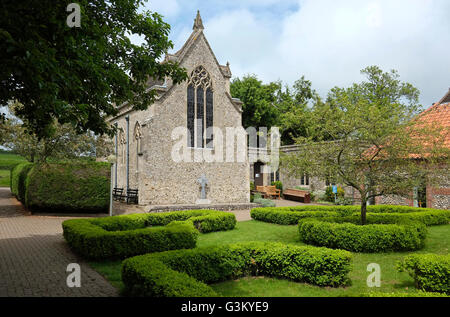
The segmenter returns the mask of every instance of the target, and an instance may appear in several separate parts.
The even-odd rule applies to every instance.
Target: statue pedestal
[[[208,199],[197,199],[195,203],[199,205],[204,205],[211,204],[211,201]]]

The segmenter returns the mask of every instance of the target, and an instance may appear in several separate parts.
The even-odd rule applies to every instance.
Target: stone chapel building
[[[250,200],[249,185],[250,171],[247,154],[244,161],[207,162],[203,159],[197,160],[193,157],[201,157],[206,152],[213,153],[217,150],[213,134],[210,138],[205,137],[205,129],[213,126],[222,130],[224,138],[226,127],[242,128],[242,101],[231,97],[230,90],[231,71],[228,62],[226,66],[219,64],[203,32],[204,26],[198,12],[194,22],[193,32],[180,50],[174,54],[166,54],[166,60],[176,61],[187,70],[188,80],[175,86],[169,77],[163,82],[149,81],[149,88],[158,91],[157,101],[144,111],[134,111],[129,103],[120,105],[118,115],[108,121],[117,126],[120,132],[114,138],[117,161],[113,177],[115,187],[139,189],[139,205],[194,205],[201,197],[201,186],[198,179],[203,175],[207,178],[206,199],[212,204],[247,204]],[[190,132],[186,139],[186,147],[193,162],[172,160],[172,152],[174,147],[181,139],[173,139],[173,131],[181,126]]]

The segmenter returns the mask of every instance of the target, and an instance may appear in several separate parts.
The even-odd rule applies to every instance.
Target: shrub
[[[342,250],[288,245],[277,243],[248,242],[235,244],[212,247],[170,251],[134,257],[123,261],[122,268],[122,279],[127,293],[133,295],[163,297],[187,297],[218,296],[206,283],[214,283],[246,275],[260,275],[276,277],[323,286],[338,286],[347,284],[350,269],[351,253]]]
[[[55,163],[39,165],[35,165],[29,172],[26,182],[26,188],[25,203],[28,208],[33,211],[60,212],[107,212],[109,207],[110,185],[110,166],[106,163],[87,163],[77,162],[75,163]]]
[[[253,181],[250,181],[250,190],[255,190],[255,185]]]
[[[390,293],[376,292],[372,292],[361,294],[361,297],[447,297],[445,294],[433,292],[428,292],[418,291],[420,292],[408,293]]]
[[[359,206],[300,206],[296,207],[258,208],[251,209],[251,217],[256,220],[285,225],[299,224],[299,232],[305,242],[333,248],[343,248],[349,250],[361,252],[382,252],[392,250],[414,250],[422,248],[426,237],[426,226],[448,224],[450,220],[450,210],[427,209],[397,206],[368,206],[367,225],[363,226],[359,225],[360,221]],[[397,207],[399,212],[395,213]]]
[[[275,202],[269,199],[259,198],[261,197],[254,197],[253,202],[259,204],[260,204],[264,207],[274,207],[276,206]],[[254,195],[256,196],[256,194]]]
[[[341,249],[357,252],[383,252],[392,251],[415,250],[423,248],[426,235],[426,228],[424,224],[418,222],[404,221],[389,221],[368,215],[368,224],[363,226],[358,224],[360,220],[355,216],[343,217],[305,218],[299,221],[299,228],[300,240],[306,243],[325,247]]]
[[[275,208],[253,208],[250,213],[252,218],[256,220],[284,225],[293,225],[297,224],[300,219],[308,217],[324,217],[332,215],[338,215],[337,212],[327,211],[290,211],[288,207],[277,207]]]
[[[12,193],[19,201],[24,202],[25,200],[25,196],[26,190],[25,183],[28,173],[33,166],[33,163],[22,163],[16,165],[10,172],[11,177],[10,178],[10,183],[11,181],[10,188]]]
[[[406,257],[396,265],[399,271],[406,271],[414,280],[417,288],[425,291],[446,293],[450,295],[450,255],[422,254],[414,254]]]
[[[325,192],[323,199],[326,201],[331,202],[335,202],[335,195],[333,192],[332,186],[327,186]],[[345,194],[345,190],[342,187],[338,186],[337,188],[336,199],[343,198],[344,198]]]
[[[274,181],[270,183],[272,184],[270,185],[274,186],[281,191],[282,194],[283,190],[283,185],[281,181]]]
[[[360,214],[360,206],[297,206],[293,207],[257,208],[251,209],[251,217],[256,220],[281,224],[292,225],[297,224],[300,219],[308,217],[341,216],[353,215],[358,218]],[[400,206],[377,205],[367,207],[368,213],[372,217],[382,218],[391,223],[404,220],[418,221],[423,223],[428,226],[433,225],[448,224],[450,221],[450,210],[445,210],[426,208],[419,208]]]
[[[207,210],[192,210],[163,213],[153,213],[99,218],[67,220],[63,222],[63,234],[70,247],[83,256],[90,259],[122,258],[152,252],[195,247],[198,233],[199,231],[204,233],[208,232],[234,229],[236,222],[235,215],[231,213]]]
[[[340,198],[337,198],[335,203],[337,204],[335,205],[341,205],[345,206],[354,204],[353,203],[353,200],[350,198],[342,197],[338,197]]]

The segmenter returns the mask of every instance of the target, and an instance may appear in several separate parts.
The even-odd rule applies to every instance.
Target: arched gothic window
[[[211,135],[205,139],[207,129],[213,127],[213,94],[212,81],[210,75],[203,66],[199,66],[192,71],[189,79],[187,91],[187,126],[189,133],[188,146],[190,147],[205,148],[203,147],[212,148],[213,146],[213,135]]]

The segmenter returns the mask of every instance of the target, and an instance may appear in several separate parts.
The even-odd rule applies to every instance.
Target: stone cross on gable
[[[205,175],[203,173],[200,178],[197,180],[201,186],[201,199],[206,199],[206,190],[205,190],[207,183],[208,185],[208,180],[207,180]]]

